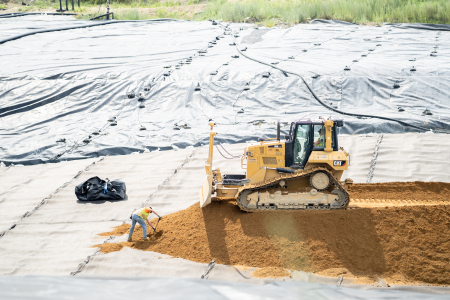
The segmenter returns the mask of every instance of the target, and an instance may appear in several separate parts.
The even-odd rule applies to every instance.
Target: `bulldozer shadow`
[[[360,209],[356,210],[320,211],[268,212],[259,220],[259,226],[264,228],[264,232],[270,240],[274,248],[278,250],[278,255],[285,268],[289,269],[322,271],[335,268],[345,268],[354,275],[381,274],[385,272],[387,268],[382,246],[375,225],[371,211],[367,209]],[[243,232],[250,232],[256,225],[242,221]]]
[[[323,211],[276,211],[248,213],[241,211],[233,201],[214,202],[202,210],[211,257],[223,264],[233,265],[240,262],[242,257],[246,256],[248,264],[275,266],[281,266],[287,269],[318,272],[334,268],[345,268],[354,275],[376,273],[381,274],[387,271],[385,258],[381,244],[370,209]],[[239,239],[239,246],[235,243]]]
[[[227,234],[226,229],[225,218],[230,215],[230,204],[226,201],[213,201],[212,204],[202,209],[203,217],[211,257],[216,260],[216,262],[229,265],[232,264],[228,251],[227,246]],[[237,213],[241,213],[238,210]]]
[[[385,273],[387,269],[384,251],[377,231],[371,209],[357,209],[355,210],[323,211],[321,212],[304,212],[295,216],[295,222],[299,231],[308,242],[309,255],[316,268],[323,269],[327,269],[343,267],[350,271],[353,275],[361,275],[378,273],[379,274]]]

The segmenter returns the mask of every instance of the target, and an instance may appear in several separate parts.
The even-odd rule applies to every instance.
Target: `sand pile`
[[[256,278],[275,278],[292,277],[291,274],[288,270],[280,268],[270,267],[268,268],[261,268],[257,270],[252,273],[252,276]]]
[[[106,232],[98,234],[100,236],[109,236],[113,235],[116,236],[120,236],[126,233],[129,233],[129,230],[131,226],[119,226],[115,228],[113,229],[115,230],[108,232]],[[142,231],[141,227],[140,230]]]
[[[412,281],[436,284],[450,284],[450,206],[417,206],[370,209],[366,208],[335,211],[310,211],[246,213],[241,211],[233,201],[214,202],[203,210],[196,204],[187,209],[164,217],[159,223],[157,233],[151,235],[148,241],[143,242],[141,228],[137,224],[132,243],[103,244],[101,250],[104,253],[120,251],[124,246],[146,251],[153,251],[208,264],[213,259],[218,263],[230,265],[240,265],[264,268],[273,267],[310,272],[325,272],[332,269],[344,269],[353,276],[371,276],[378,275],[400,281]],[[116,232],[127,232],[129,225],[122,225]]]

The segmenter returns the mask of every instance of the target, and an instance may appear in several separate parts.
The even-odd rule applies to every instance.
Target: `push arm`
[[[214,126],[215,126],[215,123],[211,122],[208,124],[212,127],[211,128],[209,143],[209,151],[208,158],[205,164],[205,168],[207,176],[208,175],[212,175],[212,167],[213,155],[214,137],[216,134],[217,133],[212,131]]]
[[[325,135],[325,147],[324,151],[327,152],[332,152],[333,150],[331,144],[332,144],[332,140],[331,135],[332,137],[332,132],[333,124],[334,124],[332,120],[324,120],[324,125],[326,130]]]

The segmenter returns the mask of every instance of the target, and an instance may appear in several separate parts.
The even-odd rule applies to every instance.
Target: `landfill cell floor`
[[[367,280],[383,277],[388,284],[431,284],[446,285],[450,284],[450,254],[447,250],[450,246],[450,206],[445,205],[377,208],[366,208],[332,211],[304,211],[248,213],[240,210],[234,201],[214,202],[202,210],[197,202],[187,209],[166,216],[159,222],[156,233],[151,233],[147,241],[142,240],[142,229],[137,225],[134,232],[132,242],[106,243],[101,246],[101,252],[108,253],[120,250],[125,247],[146,251],[152,251],[203,263],[207,263],[214,259],[217,263],[229,265],[239,265],[264,268],[275,267],[315,273],[328,276],[344,275],[351,278],[360,278],[362,283],[368,283]],[[130,225],[124,224],[118,230],[126,234]]]
[[[245,49],[248,56],[288,71],[300,72],[317,95],[328,105],[349,113],[378,115],[441,132],[448,132],[450,125],[450,71],[448,43],[450,33],[448,25],[388,24],[378,27],[319,20],[285,29],[254,28],[249,24],[231,24],[234,35],[209,22],[161,21],[152,20],[34,34],[1,44],[0,60],[4,66],[0,82],[0,160],[7,165],[0,167],[0,298],[11,298],[5,292],[32,286],[27,292],[50,286],[54,292],[65,283],[64,293],[75,288],[86,288],[86,294],[117,297],[128,287],[140,294],[143,287],[154,287],[152,293],[164,291],[184,296],[188,290],[209,299],[237,291],[228,299],[244,293],[280,299],[288,291],[296,300],[299,293],[327,299],[343,298],[392,299],[379,288],[374,293],[341,289],[353,277],[355,282],[377,287],[382,277],[389,285],[420,284],[441,285],[415,291],[449,293],[449,239],[449,207],[447,203],[450,161],[450,140],[446,134],[412,133],[415,129],[385,120],[345,116],[331,111],[316,101],[300,78],[246,58],[237,49]],[[216,140],[235,156],[241,155],[247,144],[261,136],[274,137],[277,121],[290,122],[302,117],[319,117],[345,118],[345,126],[339,129],[339,142],[351,155],[351,166],[341,179],[352,178],[355,183],[351,188],[352,199],[348,210],[251,213],[241,212],[233,202],[216,202],[201,211],[198,204],[198,190],[203,183],[210,119],[218,123]],[[128,185],[126,201],[77,202],[73,190],[76,185],[93,176],[123,180]],[[3,39],[32,31],[94,23],[46,16],[1,19]],[[126,242],[130,212],[151,204],[164,217],[149,241],[143,243],[138,225],[132,243]],[[220,167],[224,174],[243,173],[239,160],[225,160],[214,150],[214,167]],[[290,273],[281,289],[266,292],[282,283],[240,287],[240,283],[267,283]],[[116,281],[96,280],[91,276],[133,276],[133,280]],[[202,282],[197,282],[213,258],[218,263]],[[142,285],[137,276],[154,276]],[[52,276],[43,278],[16,278],[21,275]],[[282,137],[290,127],[282,122]],[[329,280],[316,281],[319,275],[329,276]],[[317,288],[312,282],[329,284]],[[70,275],[87,278],[66,279]],[[411,293],[402,298],[416,299]],[[145,99],[139,102],[141,91]]]

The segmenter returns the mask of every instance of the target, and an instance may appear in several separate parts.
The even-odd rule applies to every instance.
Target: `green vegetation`
[[[5,9],[6,7],[6,5],[0,4],[0,9]]]
[[[145,1],[137,0],[139,1],[135,1],[128,3],[127,2],[115,1],[112,5],[117,8],[125,7],[128,8],[150,8],[165,7],[169,7],[180,6],[183,4],[179,1],[157,1],[155,0]],[[105,0],[92,0],[90,1],[97,2],[101,2]]]
[[[169,12],[163,7],[161,8],[157,8],[155,14],[151,14],[146,12],[141,12],[136,9],[131,9],[123,10],[119,11],[114,14],[114,19],[121,20],[143,20],[159,18],[165,18],[184,19],[183,14],[179,14],[175,12]]]
[[[33,10],[33,8],[31,7],[24,6],[20,8],[17,10],[20,12],[25,12]]]
[[[333,19],[359,23],[380,23],[387,22],[410,23],[437,23],[446,24],[450,23],[450,0],[275,0],[271,1],[263,0],[253,0],[241,1],[232,3],[225,0],[217,0],[209,2],[201,17],[205,19],[209,18],[235,22],[253,21],[251,22],[266,22],[272,19],[277,19],[285,23],[290,24],[302,23],[309,19]]]
[[[114,19],[121,20],[143,20],[159,18],[190,19],[192,19],[192,13],[190,16],[182,9],[177,12],[171,11],[167,8],[178,7],[185,5],[191,5],[198,4],[203,0],[190,0],[186,3],[182,4],[180,0],[159,1],[155,0],[144,1],[140,0],[136,1],[130,1],[110,0],[111,11],[114,12]],[[90,0],[81,2],[81,8],[75,7],[75,12],[80,13],[75,17],[78,19],[89,19],[102,14],[106,13],[106,0]],[[49,1],[47,0],[39,0],[42,1]]]
[[[134,8],[129,9],[115,10],[111,9],[114,13],[114,20],[146,20],[160,18],[186,19],[192,19],[187,16],[185,12],[178,13],[176,12],[168,12],[163,6],[162,8],[158,8],[152,13],[145,11],[140,11]],[[97,14],[98,13],[92,14],[88,14],[80,12],[79,14],[75,16],[78,19],[83,19],[88,20],[96,16],[101,15],[105,13],[104,9],[101,13]]]
[[[431,23],[450,24],[450,0],[233,0],[233,2],[224,0],[111,0],[111,9],[114,13],[116,19],[131,20],[139,20],[157,18],[165,18],[194,19],[199,20],[212,19],[235,22],[252,22],[261,24],[267,27],[273,27],[280,23],[284,23],[289,25],[306,22],[311,19],[333,19],[364,24],[375,24],[387,22],[408,23]],[[78,18],[88,19],[96,15],[104,13],[106,6],[105,0],[81,0],[81,9],[75,3],[75,12],[79,13]],[[23,7],[20,11],[27,11],[33,8],[46,9],[59,9],[59,1],[51,0],[36,0],[31,7]],[[206,8],[200,14],[201,7],[193,11],[189,9],[189,5],[206,4]],[[143,11],[139,8],[149,8]]]
[[[166,7],[181,6],[182,4],[180,0],[156,1],[158,0],[131,0],[133,1],[125,0],[110,0],[111,7],[120,8],[149,8]],[[82,0],[82,6],[93,7],[101,5],[106,7],[106,0]],[[196,4],[200,3],[200,0],[189,0],[188,5]]]

